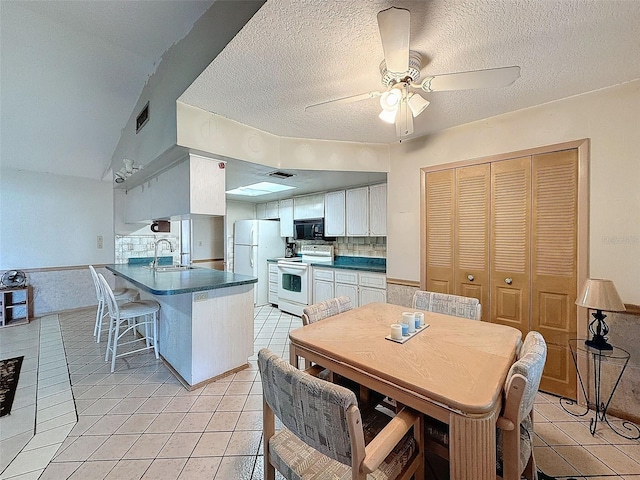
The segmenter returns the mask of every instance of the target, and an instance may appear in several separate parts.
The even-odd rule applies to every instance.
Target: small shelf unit
[[[0,289],[0,327],[29,323],[29,286],[24,287]]]

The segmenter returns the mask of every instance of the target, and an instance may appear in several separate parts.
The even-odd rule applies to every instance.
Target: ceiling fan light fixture
[[[384,109],[380,112],[379,117],[380,119],[390,124],[394,124],[398,110],[397,109],[387,110]]]
[[[385,92],[380,96],[380,104],[383,110],[386,111],[397,110],[397,109],[402,98],[402,93],[397,89],[392,89]]]
[[[429,106],[430,102],[418,94],[410,93],[408,97],[408,105],[414,117],[416,117],[420,114]]]

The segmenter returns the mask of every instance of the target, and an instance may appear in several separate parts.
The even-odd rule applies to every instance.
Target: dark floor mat
[[[24,357],[22,356],[4,360],[0,360],[0,417],[4,416],[10,413],[18,383],[21,367]]]

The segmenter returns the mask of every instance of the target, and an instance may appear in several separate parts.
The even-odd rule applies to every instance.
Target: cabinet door
[[[330,192],[325,195],[325,236],[332,237],[342,237],[346,235],[345,222],[345,191]]]
[[[369,187],[369,216],[370,220],[369,231],[370,236],[387,236],[387,184],[381,184],[379,185],[374,185]]]
[[[320,280],[315,280],[313,286],[313,303],[317,303],[329,300],[335,297],[334,292],[334,284],[332,281]]]
[[[426,216],[425,220],[426,230],[426,290],[449,294],[454,294],[454,248],[455,182],[454,169],[440,171],[426,174]]]
[[[359,287],[359,307],[371,303],[375,303],[377,302],[382,303],[386,303],[386,290],[379,289],[366,287]]]
[[[354,308],[359,306],[358,286],[351,284],[335,283],[335,296],[337,297],[342,296],[346,296],[350,298]]]
[[[324,194],[315,194],[313,195],[307,195],[294,198],[294,219],[298,220],[307,219],[315,219],[324,217]]]
[[[280,237],[294,237],[293,218],[293,199],[288,199],[286,200],[281,200],[279,203],[280,225]]]
[[[489,253],[490,203],[491,167],[489,163],[481,165],[473,166],[456,169],[455,196],[456,200],[455,215],[455,250],[454,254],[455,272],[455,294],[478,299],[482,306],[482,320],[488,321],[490,315],[489,302]]]
[[[347,236],[369,236],[368,202],[368,195],[369,191],[368,187],[361,187],[361,188],[346,190],[346,208]]]
[[[273,202],[267,202],[266,207],[266,214],[265,214],[267,219],[279,219],[279,204],[278,200]]]
[[[529,330],[530,310],[530,224],[531,187],[530,156],[516,159],[494,162],[491,166],[492,229],[491,234],[491,321],[517,328],[522,332],[524,337]]]
[[[532,251],[531,255],[532,311],[531,329],[538,331],[544,336],[548,347],[547,360],[541,383],[541,388],[576,399],[576,386],[574,365],[567,348],[568,340],[577,337],[577,309],[575,302],[577,295],[577,229],[578,155],[575,149],[533,156],[532,161],[532,203],[536,207],[532,212]]]
[[[266,203],[259,203],[261,204],[256,204],[256,218],[259,219],[266,219]]]

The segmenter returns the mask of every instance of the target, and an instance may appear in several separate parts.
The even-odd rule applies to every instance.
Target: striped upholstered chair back
[[[539,387],[546,360],[547,352],[546,342],[541,334],[535,331],[531,331],[527,334],[520,351],[519,358],[512,366],[507,375],[505,386],[505,392],[504,411],[498,421],[497,442],[497,469],[505,480],[519,480],[522,474],[529,479],[535,478],[536,467],[533,452],[533,410],[535,398]]]
[[[481,305],[478,299],[448,294],[425,291],[418,291],[414,293],[412,308],[417,309],[475,320],[480,320],[481,316]]]
[[[355,394],[346,388],[317,378],[294,367],[267,349],[261,349],[258,355],[258,364],[261,377],[263,393],[264,480],[274,480],[276,468],[288,480],[308,478],[320,480],[353,480],[410,478],[414,473],[416,478],[424,478],[423,449],[423,415],[405,407],[393,418],[376,409],[368,409],[363,415],[358,407]],[[275,416],[285,427],[275,432]]]
[[[346,296],[339,297],[315,304],[304,308],[302,317],[303,325],[307,325],[352,309],[353,308],[352,303],[350,298]]]

